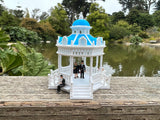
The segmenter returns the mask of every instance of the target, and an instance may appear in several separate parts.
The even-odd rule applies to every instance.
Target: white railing
[[[71,77],[70,84],[71,82],[70,87],[70,98],[74,97],[73,96],[73,77]]]
[[[99,72],[98,68],[96,67],[92,67],[92,74],[95,74]],[[90,67],[88,66],[86,66],[86,72],[88,75],[90,71]]]
[[[70,66],[67,66],[59,68],[60,69],[60,73],[67,74],[69,75],[70,73]]]
[[[103,74],[104,73],[97,73],[92,76],[92,80],[94,84],[98,83],[102,83],[103,79],[104,81]]]
[[[48,84],[48,88],[51,89],[57,86],[58,82],[59,82],[59,78],[58,69],[54,70],[55,71],[51,70],[50,69],[51,73],[49,74],[48,75],[48,80],[49,78],[48,82],[49,80]]]
[[[106,75],[106,71],[101,69],[101,71],[100,69],[97,73],[93,74],[92,79],[93,83],[102,83],[102,85],[106,85],[106,79],[108,79],[108,76]],[[108,80],[107,81],[108,83]],[[110,82],[109,83],[110,85]]]
[[[93,81],[91,76],[90,80],[91,92],[90,90],[91,94],[90,92],[91,98],[93,98],[93,84],[94,86]]]

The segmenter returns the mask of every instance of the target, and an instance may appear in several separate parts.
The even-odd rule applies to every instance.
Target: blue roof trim
[[[93,37],[93,36],[89,34],[87,35],[88,37],[91,41],[93,44],[93,40],[96,46],[97,43],[97,38]]]
[[[59,41],[58,41],[61,45],[62,43],[62,41],[63,37],[59,37]]]
[[[71,45],[71,41],[75,41],[74,40],[76,36],[76,34],[72,34],[66,38],[68,38],[68,45]]]
[[[79,44],[79,40],[81,37],[85,37],[87,41],[87,45],[91,45],[91,44],[85,35],[86,34],[79,34],[77,37],[75,43],[74,41],[74,45],[78,45]]]
[[[78,34],[77,39],[75,34],[71,34],[71,35],[66,38],[68,38],[68,42],[67,45],[71,45],[71,41],[74,41],[74,39],[75,41],[74,44],[74,45],[78,45],[79,44],[79,40],[81,37],[85,37],[87,41],[87,45],[90,46],[91,45],[92,42],[93,44],[93,40],[96,46],[97,39],[98,38],[96,38],[91,35],[87,34],[87,38],[85,34]],[[62,41],[63,37],[59,37],[59,39],[58,43],[61,44],[62,44]],[[75,39],[75,37],[76,39],[76,40]],[[88,40],[88,38],[89,38],[89,39]],[[90,42],[91,40],[91,43]]]
[[[72,25],[73,26],[90,26],[89,22],[87,20],[81,19],[79,19],[75,21]]]

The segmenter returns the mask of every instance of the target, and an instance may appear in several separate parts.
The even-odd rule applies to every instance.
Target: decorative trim
[[[68,39],[65,35],[62,39],[62,45],[67,45],[68,43]]]
[[[87,44],[87,39],[83,36],[79,39],[78,44],[80,46],[86,46]],[[84,39],[84,44],[83,42]]]

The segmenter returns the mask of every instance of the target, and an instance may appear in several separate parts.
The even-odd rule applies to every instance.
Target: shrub
[[[3,29],[10,35],[10,37],[12,42],[20,41],[25,42],[29,43],[28,44],[40,42],[41,40],[41,39],[36,32],[31,31],[26,29],[22,27],[7,27]]]
[[[142,38],[138,36],[133,36],[130,40],[130,42],[137,45],[142,42]]]
[[[143,31],[139,33],[138,36],[142,38],[149,38],[148,34],[145,32]]]
[[[119,40],[117,39],[122,39],[126,36],[130,35],[130,31],[129,31],[124,27],[116,25],[114,25],[110,30],[110,39]]]

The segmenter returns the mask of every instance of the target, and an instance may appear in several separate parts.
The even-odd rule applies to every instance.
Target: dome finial
[[[83,19],[84,17],[83,18],[83,13],[81,11],[80,14],[79,19]]]

